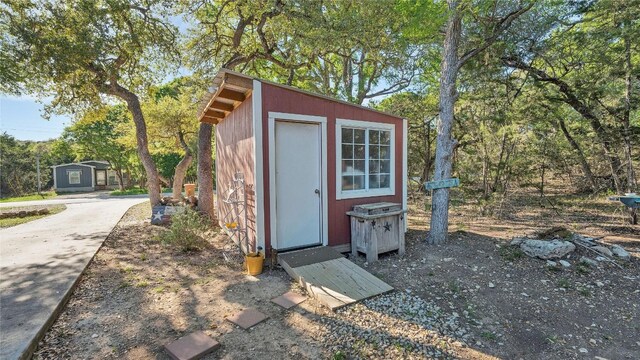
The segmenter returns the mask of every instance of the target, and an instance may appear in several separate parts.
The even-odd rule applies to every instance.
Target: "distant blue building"
[[[105,161],[81,161],[83,162],[63,164],[52,166],[53,170],[54,188],[56,191],[69,192],[84,192],[119,188],[119,180],[115,171],[110,168],[110,164]]]

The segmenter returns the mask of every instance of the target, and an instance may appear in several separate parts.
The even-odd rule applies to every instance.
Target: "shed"
[[[116,189],[119,185],[119,180],[115,173],[111,168],[109,162],[93,160],[63,164],[52,166],[53,171],[54,187],[55,191],[70,192],[84,192],[111,189]]]
[[[342,253],[350,251],[350,219],[346,213],[356,205],[384,202],[400,203],[406,210],[407,188],[407,121],[399,117],[329,97],[222,69],[216,76],[212,90],[205,100],[199,116],[200,121],[215,125],[216,182],[218,219],[223,229],[230,214],[240,211],[236,205],[221,201],[233,186],[234,175],[242,174],[246,190],[246,225],[242,215],[237,226],[246,229],[251,251],[260,246],[268,252],[273,248],[279,252],[315,246],[331,246]],[[406,230],[406,219],[401,226]]]

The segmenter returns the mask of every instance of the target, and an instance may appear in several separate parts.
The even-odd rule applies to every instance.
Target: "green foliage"
[[[130,160],[135,151],[135,145],[126,144],[122,140],[125,135],[125,127],[130,121],[127,109],[121,105],[102,107],[83,113],[78,120],[65,129],[62,138],[64,143],[68,144],[74,151],[77,160],[101,160],[108,161],[113,169],[121,174],[130,167]]]
[[[39,154],[40,158],[40,178],[43,191],[52,181],[52,176],[46,159],[47,144],[16,140],[13,136],[3,133],[0,136],[0,154],[2,155],[0,159],[0,195],[4,197],[9,196],[21,196],[27,194],[37,192],[37,176],[36,159]]]
[[[511,246],[502,246],[499,250],[500,255],[505,261],[512,262],[521,258],[525,255],[519,247]]]
[[[75,110],[84,106],[103,103],[100,94],[115,95],[119,83],[131,91],[147,85],[165,70],[171,69],[167,64],[177,61],[176,44],[176,29],[167,21],[169,3],[162,0],[153,0],[138,4],[123,0],[115,0],[98,2],[91,0],[46,0],[38,1],[8,0],[3,3],[2,12],[3,48],[13,67],[24,70],[26,76],[18,78],[27,91],[53,95],[50,110]]]
[[[209,224],[205,218],[197,212],[189,209],[183,212],[172,216],[172,223],[168,230],[160,234],[159,238],[162,243],[174,246],[185,252],[199,251],[206,247],[208,244],[200,235],[209,228]]]
[[[187,2],[186,10],[197,21],[187,43],[189,63],[198,73],[211,76],[220,66],[233,69],[242,67],[244,71],[272,80],[357,103],[378,95],[390,94],[408,87],[412,79],[424,70],[421,61],[430,47],[408,41],[402,36],[402,30],[407,20],[392,1],[343,1],[321,2],[313,1],[293,2],[250,1],[236,2],[218,0],[205,3]]]

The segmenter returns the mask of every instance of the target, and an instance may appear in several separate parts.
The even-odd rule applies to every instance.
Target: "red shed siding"
[[[313,96],[262,82],[263,146],[264,160],[265,220],[265,240],[266,248],[270,249],[270,218],[269,167],[268,120],[269,112],[278,112],[320,116],[327,117],[327,168],[328,179],[322,180],[327,182],[328,192],[328,222],[328,239],[330,247],[350,243],[350,222],[346,212],[352,209],[353,205],[380,202],[384,201],[402,203],[402,163],[404,146],[403,141],[403,120],[399,118],[364,109],[358,107]],[[337,200],[336,197],[336,118],[395,124],[395,195],[390,196],[371,197]]]
[[[235,173],[240,172],[244,174],[247,197],[247,222],[248,236],[252,245],[255,241],[256,228],[255,219],[255,213],[254,152],[255,140],[253,136],[252,102],[250,96],[224,119],[216,127],[216,189],[218,196],[217,206],[220,225],[224,227],[225,215],[233,210],[232,205],[223,202],[227,191]],[[244,226],[241,215],[240,226]]]

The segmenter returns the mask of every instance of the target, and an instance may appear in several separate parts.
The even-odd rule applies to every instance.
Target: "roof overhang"
[[[248,76],[225,69],[222,69],[216,76],[212,86],[213,90],[205,100],[205,105],[199,112],[199,121],[211,124],[217,124],[224,120],[228,114],[236,108],[249,97],[253,89],[253,78]]]

